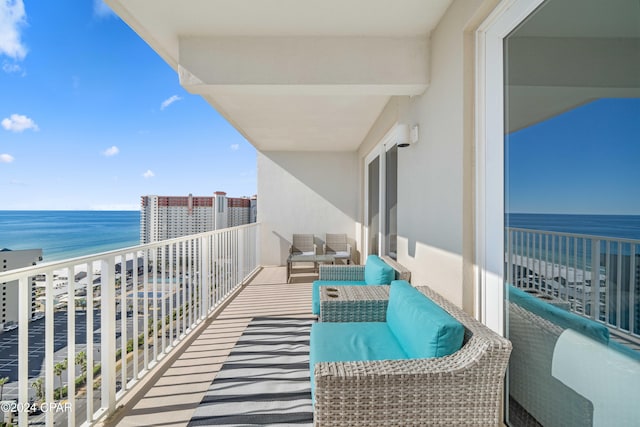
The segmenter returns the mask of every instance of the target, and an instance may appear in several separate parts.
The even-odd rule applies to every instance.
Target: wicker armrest
[[[349,362],[323,362],[316,364],[314,371],[315,387],[314,424],[322,426],[367,425],[385,426],[400,425],[464,425],[487,426],[500,425],[503,383],[511,349],[510,341],[500,336],[430,289],[423,287],[419,289],[465,325],[465,339],[463,347],[452,355],[440,358]]]
[[[320,265],[319,270],[319,280],[328,281],[364,281],[364,266],[358,265]]]
[[[315,407],[314,420],[316,425],[326,426],[341,425],[469,425],[484,426],[499,425],[504,375],[511,347],[499,347],[487,348],[482,342],[470,343],[469,351],[460,351],[451,356],[441,358],[359,362],[328,362],[318,363],[315,368]]]

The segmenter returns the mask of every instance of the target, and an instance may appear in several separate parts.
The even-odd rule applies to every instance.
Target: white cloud
[[[112,146],[101,153],[105,156],[108,157],[109,157],[117,155],[119,152],[119,148],[116,146]]]
[[[147,179],[151,178],[155,176],[154,172],[150,170],[147,170],[142,176]]]
[[[36,123],[30,118],[24,115],[13,114],[8,118],[2,120],[1,124],[3,128],[9,131],[18,132],[23,132],[24,130],[31,129],[37,132],[39,129]]]
[[[14,157],[8,154],[0,154],[0,163],[11,163],[14,161]]]
[[[240,145],[238,144],[233,144],[229,146],[232,151],[238,151],[240,147]]]
[[[115,15],[111,8],[102,0],[94,0],[93,3],[93,10],[94,16],[101,18],[103,18],[111,16],[115,16]]]
[[[4,72],[8,74],[15,73],[22,71],[22,67],[16,63],[14,63],[4,62],[2,68]]]
[[[5,55],[15,60],[23,60],[27,53],[27,48],[21,40],[21,35],[20,31],[22,26],[26,25],[26,16],[23,0],[0,0],[0,55]]]
[[[161,103],[161,110],[163,110],[175,102],[181,100],[182,98],[177,95],[174,95],[172,96]]]

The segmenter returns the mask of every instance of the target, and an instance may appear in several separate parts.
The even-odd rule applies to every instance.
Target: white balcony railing
[[[535,290],[556,298],[566,303],[573,312],[605,324],[612,331],[634,342],[640,342],[640,240],[636,240],[544,231],[516,228],[507,228],[505,249],[506,277],[508,282],[518,287]]]
[[[0,358],[6,359],[17,353],[17,365],[7,374],[9,381],[3,388],[3,400],[15,402],[19,425],[26,426],[31,422],[75,426],[81,424],[90,425],[97,419],[113,412],[117,404],[143,376],[148,375],[161,360],[200,323],[254,273],[258,266],[259,224],[252,224],[63,261],[44,264],[0,274],[0,283],[18,287],[18,329],[0,334]]]

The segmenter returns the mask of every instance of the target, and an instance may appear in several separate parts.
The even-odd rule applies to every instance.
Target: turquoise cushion
[[[596,322],[547,303],[540,299],[522,290],[508,284],[509,300],[519,305],[523,308],[565,329],[572,329],[575,331],[605,344],[609,342],[609,330],[603,325]]]
[[[409,358],[425,358],[440,357],[452,354],[461,348],[464,336],[464,328],[462,324],[438,305],[416,289],[407,282],[403,280],[391,282],[389,302],[387,312],[387,324]]]
[[[389,284],[395,277],[395,270],[383,261],[382,259],[375,255],[369,255],[365,265],[364,276],[366,284],[371,285],[376,285]]]
[[[310,369],[312,393],[315,387],[314,378],[314,372],[315,364],[319,362],[406,359],[407,356],[385,322],[344,322],[340,323],[326,322],[320,322],[312,325],[310,337]]]
[[[367,284],[363,281],[325,281],[319,280],[313,282],[312,289],[312,310],[313,314],[320,315],[320,286],[361,286]]]

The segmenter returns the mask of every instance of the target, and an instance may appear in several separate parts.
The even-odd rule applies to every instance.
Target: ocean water
[[[640,240],[640,215],[583,215],[561,214],[533,214],[515,213],[505,215],[505,224],[510,227],[590,235],[605,237],[635,239]]]
[[[5,248],[14,250],[23,249],[43,249],[43,261],[48,262],[124,248],[139,245],[140,221],[140,211],[0,211],[0,249]]]
[[[42,248],[44,261],[53,261],[139,245],[140,211],[0,211],[0,248],[17,249],[33,249]],[[640,215],[578,215],[556,214],[526,214],[518,213],[505,215],[505,224],[512,227],[631,239],[640,239]]]

